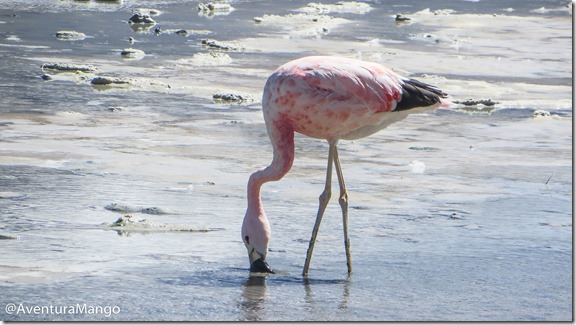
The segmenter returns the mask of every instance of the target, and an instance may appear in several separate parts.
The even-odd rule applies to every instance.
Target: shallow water
[[[295,31],[285,27],[290,21],[255,24],[252,18],[272,14],[281,16],[300,13],[308,1],[294,1],[281,5],[268,1],[232,1],[232,13],[210,17],[197,14],[196,2],[152,1],[145,5],[161,11],[151,31],[134,31],[126,22],[139,2],[43,1],[31,4],[4,0],[0,8],[0,107],[0,320],[408,320],[473,321],[572,320],[572,201],[571,16],[563,1],[497,2],[485,0],[436,2],[429,10],[454,9],[450,15],[428,13],[420,2],[367,2],[373,9],[367,13],[333,12],[326,31],[313,25]],[[350,231],[354,272],[347,276],[339,207],[335,199],[328,208],[318,238],[308,279],[300,276],[324,178],[327,143],[297,135],[295,167],[282,181],[264,185],[262,196],[273,231],[268,260],[277,273],[266,277],[250,276],[239,229],[245,210],[245,182],[252,172],[270,163],[271,151],[260,110],[259,98],[264,82],[273,69],[290,59],[315,53],[358,57],[386,64],[411,77],[437,84],[456,100],[491,98],[499,104],[484,109],[455,106],[450,110],[412,116],[367,139],[341,142],[340,154],[350,195]],[[126,213],[161,224],[186,225],[204,232],[116,230],[105,227]],[[191,56],[212,51],[201,45],[202,37],[239,44],[244,50],[228,51],[232,63],[198,65]],[[94,74],[42,72],[40,65],[51,62],[92,64],[99,69]],[[31,307],[70,306],[108,306],[109,311],[65,313],[25,311]],[[88,81],[95,75],[130,77],[134,82],[128,86],[92,87]],[[255,100],[237,104],[214,103],[213,93],[239,93]],[[60,41],[54,36],[58,30],[75,30],[88,35],[83,41]],[[119,53],[128,46],[146,51],[142,60],[124,60]],[[399,12],[414,19],[411,24],[396,25],[394,18]],[[113,203],[128,207],[127,212],[107,210]],[[533,118],[534,110],[547,110],[552,116]],[[187,37],[172,33],[178,29],[191,30]],[[42,81],[42,74],[51,74],[52,80]]]

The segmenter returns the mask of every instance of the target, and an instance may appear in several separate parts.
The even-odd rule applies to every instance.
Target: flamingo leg
[[[310,240],[305,263],[302,275],[307,276],[311,259],[314,246],[317,236],[319,228],[322,218],[331,196],[331,187],[332,171],[332,167],[334,160],[334,154],[336,151],[336,143],[331,142],[330,145],[328,159],[326,178],[325,187],[323,192],[319,198],[319,208],[317,214],[317,216]]]
[[[340,188],[339,203],[341,207],[343,220],[344,240],[347,264],[348,273],[350,274],[352,271],[352,265],[350,249],[350,241],[348,231],[348,193],[346,188],[344,179],[339,158],[337,148],[335,145],[334,150],[334,164],[336,168],[336,171]]]

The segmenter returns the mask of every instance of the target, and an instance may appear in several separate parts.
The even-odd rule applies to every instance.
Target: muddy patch
[[[151,233],[177,232],[188,233],[205,233],[218,230],[219,229],[180,224],[175,224],[161,223],[145,219],[138,218],[131,215],[125,215],[118,218],[115,222],[108,224],[103,224],[104,229],[116,231],[120,236],[128,236],[134,233],[142,234]]]

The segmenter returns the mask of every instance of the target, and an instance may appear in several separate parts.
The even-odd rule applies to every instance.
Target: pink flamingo
[[[265,260],[271,235],[271,229],[261,201],[260,190],[263,183],[279,180],[291,170],[294,157],[294,131],[310,137],[328,140],[329,149],[325,188],[319,199],[319,207],[303,270],[303,276],[307,276],[313,250],[321,220],[331,195],[332,164],[335,166],[340,189],[339,202],[342,212],[348,273],[352,272],[348,226],[348,196],[338,156],[337,144],[340,139],[353,140],[368,136],[403,118],[412,113],[450,104],[445,93],[430,85],[411,79],[404,78],[382,65],[353,59],[322,56],[310,56],[291,61],[278,68],[268,79],[263,92],[263,115],[273,148],[273,161],[269,166],[252,174],[249,179],[247,189],[247,209],[242,228],[242,239],[247,249],[252,272],[263,272],[274,273]]]

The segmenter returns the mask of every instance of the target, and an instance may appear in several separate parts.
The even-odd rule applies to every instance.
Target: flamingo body
[[[272,272],[265,261],[268,244],[271,234],[270,227],[260,199],[260,188],[264,183],[281,179],[291,168],[294,157],[294,131],[313,138],[326,139],[331,145],[325,191],[320,199],[321,203],[312,237],[306,262],[304,274],[306,274],[317,230],[324,210],[330,196],[331,166],[335,163],[341,190],[340,200],[344,219],[348,265],[349,272],[351,272],[351,263],[349,255],[349,241],[347,237],[347,194],[340,168],[336,145],[339,139],[352,140],[368,136],[403,118],[412,113],[449,104],[445,98],[446,94],[432,86],[410,79],[404,78],[380,64],[345,58],[320,56],[311,56],[288,62],[276,70],[268,79],[264,89],[262,101],[264,118],[274,151],[273,161],[269,166],[252,174],[248,183],[248,206],[242,228],[242,237],[248,251],[252,271]]]
[[[264,89],[263,100],[264,116],[268,120],[290,124],[296,132],[315,138],[330,140],[337,139],[346,139],[350,140],[365,137],[408,115],[407,109],[395,111],[397,103],[401,101],[403,88],[408,80],[379,64],[346,58],[334,57],[312,56],[291,61],[279,68],[270,76]],[[425,103],[427,108],[441,101]]]

